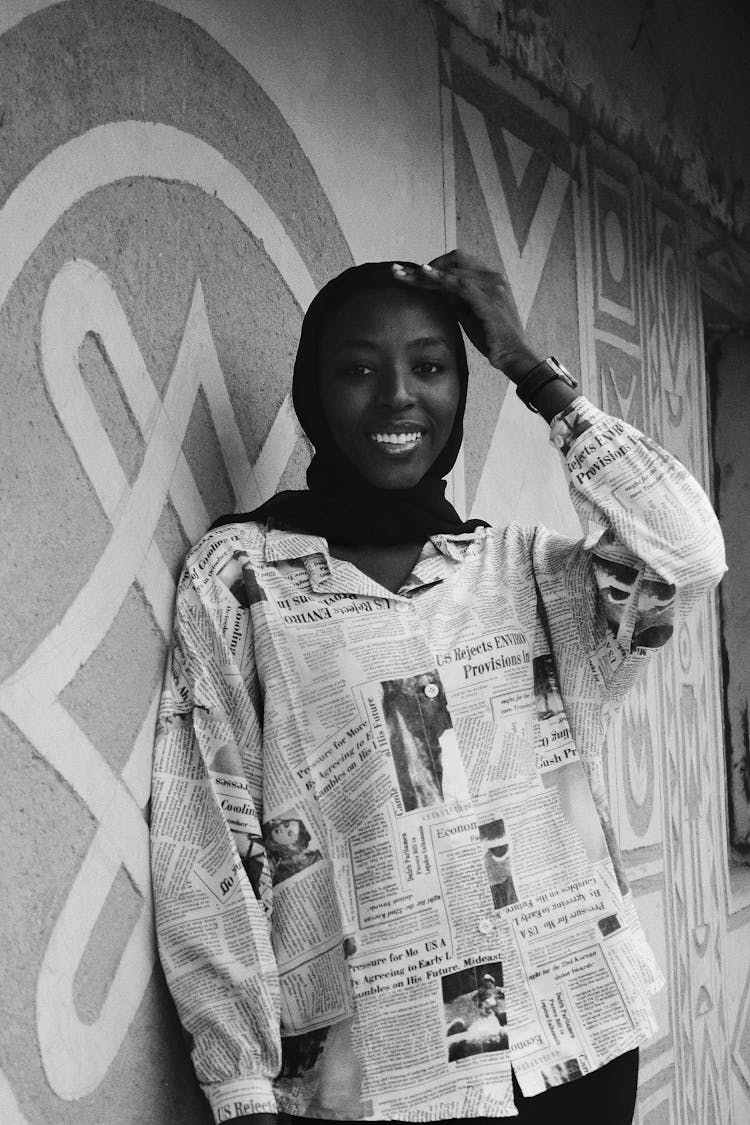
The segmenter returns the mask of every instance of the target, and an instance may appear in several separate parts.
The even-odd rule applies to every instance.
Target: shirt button
[[[480,920],[478,924],[478,928],[481,933],[485,935],[492,933],[494,928],[491,920],[485,918]]]
[[[436,698],[439,693],[439,689],[437,685],[433,683],[428,683],[424,688],[424,693],[427,698],[432,699]]]

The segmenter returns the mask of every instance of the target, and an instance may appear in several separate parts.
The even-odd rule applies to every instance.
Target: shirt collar
[[[327,540],[322,536],[270,527],[266,534],[264,554],[265,561],[270,563],[321,555],[330,568],[330,555]],[[430,537],[427,541],[423,558],[431,554],[435,551],[455,561],[461,561],[470,554],[474,553],[479,539],[484,537],[487,529],[479,526],[475,531],[458,535],[440,534]]]
[[[436,535],[428,539],[410,577],[405,582],[398,594],[386,590],[357,569],[332,558],[325,537],[272,528],[266,532],[265,562],[272,564],[296,560],[304,567],[313,590],[318,593],[343,592],[398,601],[410,597],[421,589],[443,582],[446,577],[445,560],[458,564],[478,551],[478,543],[486,529],[480,526],[476,531],[459,535]]]

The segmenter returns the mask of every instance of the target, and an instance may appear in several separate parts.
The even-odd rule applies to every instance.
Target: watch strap
[[[574,389],[579,385],[568,370],[553,356],[549,356],[529,371],[517,384],[516,393],[523,403],[534,413],[539,413],[532,401],[542,388],[552,381],[559,380]]]

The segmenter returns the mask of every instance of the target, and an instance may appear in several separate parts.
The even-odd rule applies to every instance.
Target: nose
[[[393,410],[401,410],[415,402],[415,395],[416,391],[414,377],[409,365],[405,363],[394,362],[381,369],[378,385],[378,399],[379,403]]]

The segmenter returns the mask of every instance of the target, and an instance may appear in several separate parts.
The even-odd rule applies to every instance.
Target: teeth
[[[421,439],[422,435],[419,431],[412,433],[404,433],[392,434],[376,433],[371,435],[372,440],[381,443],[404,445],[413,443]]]

